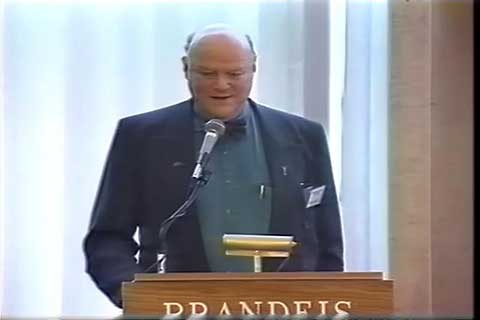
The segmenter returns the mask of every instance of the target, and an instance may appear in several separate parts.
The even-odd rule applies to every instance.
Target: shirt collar
[[[204,126],[206,122],[211,119],[209,119],[203,118],[196,110],[195,105],[193,106],[194,116],[194,131],[203,133],[204,131]],[[251,109],[249,101],[245,101],[245,104],[243,108],[241,113],[234,118],[228,121],[236,121],[241,119],[243,118],[248,124],[248,120],[251,115]]]

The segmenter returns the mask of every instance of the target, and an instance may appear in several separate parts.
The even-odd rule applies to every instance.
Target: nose
[[[214,88],[220,90],[224,90],[229,88],[231,84],[230,85],[230,80],[228,76],[226,75],[219,74],[215,79],[214,86]]]

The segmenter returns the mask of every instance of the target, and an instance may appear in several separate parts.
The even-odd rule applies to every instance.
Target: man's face
[[[254,57],[251,51],[243,44],[236,39],[223,35],[211,35],[201,39],[192,50],[189,59],[184,59],[185,75],[188,82],[189,88],[194,98],[197,111],[207,118],[216,118],[224,120],[232,119],[241,113],[251,90],[254,71]]]

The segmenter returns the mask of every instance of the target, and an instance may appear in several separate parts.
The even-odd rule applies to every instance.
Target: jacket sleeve
[[[315,221],[318,241],[318,258],[316,268],[317,271],[344,271],[344,259],[343,232],[339,205],[334,181],[332,168],[326,135],[322,126],[316,126],[315,134],[309,140],[314,142],[311,148],[313,167],[312,169],[317,176],[318,181],[325,185],[325,189],[321,203],[317,209]]]
[[[83,247],[86,259],[86,270],[100,290],[118,307],[122,307],[121,294],[121,282],[133,280],[134,274],[141,271],[135,258],[139,245],[132,239],[137,227],[138,203],[138,156],[134,149],[134,137],[128,133],[128,127],[122,119],[118,125],[109,152],[92,212],[89,229],[83,243]]]

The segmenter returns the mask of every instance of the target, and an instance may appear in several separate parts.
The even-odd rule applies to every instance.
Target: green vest
[[[271,208],[271,196],[270,179],[258,122],[248,104],[240,117],[245,117],[246,123],[245,133],[240,133],[233,136],[225,135],[221,137],[212,151],[208,168],[212,173],[209,182],[203,187],[196,202],[206,255],[212,272],[253,272],[253,258],[226,256],[222,241],[223,234],[268,234],[270,222]],[[200,148],[204,134],[203,129],[204,121],[197,116],[195,120],[195,144],[197,152]]]

